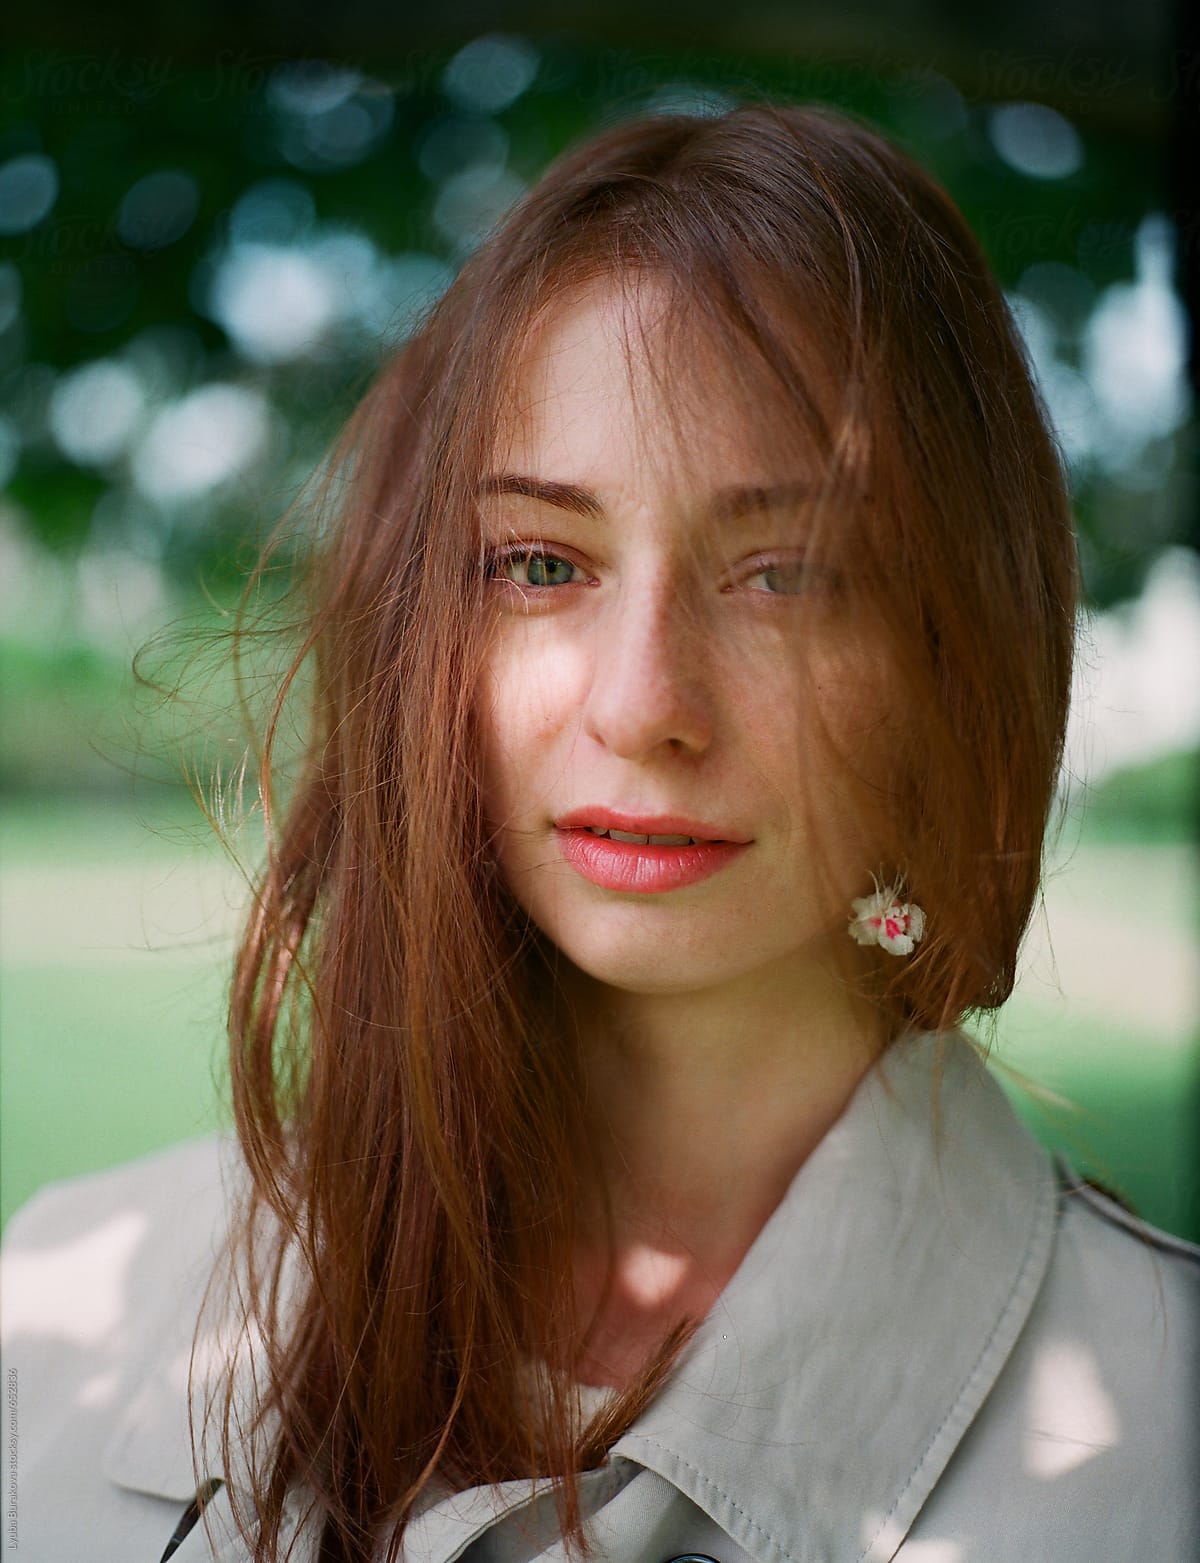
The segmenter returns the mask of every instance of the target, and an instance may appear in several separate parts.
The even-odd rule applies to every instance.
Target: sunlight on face
[[[506,882],[531,919],[576,965],[598,980],[632,991],[677,991],[744,979],[814,956],[829,938],[844,939],[850,897],[860,891],[875,854],[849,812],[845,789],[815,743],[818,714],[860,748],[885,711],[879,653],[844,600],[837,573],[804,558],[805,473],[772,468],[713,371],[692,399],[686,462],[673,444],[667,407],[634,356],[639,397],[632,398],[624,342],[631,315],[654,321],[655,285],[643,283],[634,302],[599,282],[550,315],[534,337],[515,390],[515,413],[483,504],[491,636],[480,692],[485,808]],[[712,836],[749,843],[708,877],[649,894],[597,884],[577,867],[555,822],[570,812],[597,805],[639,817],[673,815],[712,825]],[[819,848],[836,881],[827,889],[816,871]]]

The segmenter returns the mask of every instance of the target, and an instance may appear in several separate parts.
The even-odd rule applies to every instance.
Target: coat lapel
[[[1057,1187],[1051,1159],[1030,1135],[966,1037],[912,1034],[901,1039],[863,1080],[842,1116],[808,1158],[658,1399],[614,1448],[667,1477],[762,1562],[829,1563],[835,1558],[880,1563],[892,1556],[1004,1365],[1042,1283],[1053,1246]],[[932,1096],[939,1050],[943,1054],[941,1155],[934,1154]]]

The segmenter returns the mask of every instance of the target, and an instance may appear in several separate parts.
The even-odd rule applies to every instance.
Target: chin
[[[731,931],[728,918],[707,928],[679,929],[675,938],[664,928],[651,929],[633,922],[605,929],[603,917],[595,916],[586,926],[568,928],[563,921],[541,925],[544,937],[584,976],[623,993],[650,995],[686,994],[758,977],[766,967],[804,958],[791,937],[786,947],[766,946],[749,934],[743,941]]]

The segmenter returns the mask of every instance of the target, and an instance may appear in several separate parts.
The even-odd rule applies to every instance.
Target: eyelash
[[[537,546],[522,545],[507,548],[490,550],[484,555],[483,568],[486,579],[504,578],[501,572],[507,564],[514,560],[529,561],[550,561],[569,565],[573,569],[581,568],[565,555]],[[507,582],[524,593],[538,594],[551,592],[575,582],[560,582],[555,585],[524,583],[511,581]],[[756,576],[786,568],[790,564],[797,568],[803,568],[803,560],[765,562],[746,578],[751,579]],[[840,577],[834,570],[814,568],[811,573],[816,577],[816,584],[828,589],[840,585]],[[766,597],[780,597],[801,596],[803,592],[763,592],[757,594]],[[807,585],[804,590],[813,589]]]
[[[490,550],[484,557],[484,576],[493,580],[511,560],[530,561],[552,561],[570,565],[574,570],[579,568],[573,561],[548,549],[531,546],[515,546],[510,548]],[[552,591],[556,587],[511,581],[509,583],[526,592]],[[575,584],[570,582],[558,584]]]

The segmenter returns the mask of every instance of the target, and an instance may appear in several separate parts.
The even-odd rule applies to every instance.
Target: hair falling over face
[[[665,114],[621,123],[562,156],[474,254],[415,335],[394,352],[349,420],[305,504],[311,547],[294,589],[299,643],[257,757],[269,851],[236,959],[229,1018],[233,1108],[251,1183],[230,1250],[258,1384],[249,1427],[239,1421],[233,1358],[217,1408],[221,1470],[248,1433],[254,1513],[236,1513],[259,1563],[282,1563],[286,1513],[300,1494],[327,1563],[399,1558],[405,1524],[431,1493],[538,1475],[552,1481],[567,1544],[584,1552],[577,1473],[597,1464],[655,1393],[692,1326],[682,1321],[596,1421],[580,1427],[568,1385],[572,1360],[589,1320],[576,1318],[569,1277],[581,1167],[579,1051],[554,1002],[554,952],[517,906],[498,871],[482,806],[475,688],[488,634],[480,503],[527,345],[562,304],[596,283],[658,302],[651,329],[630,344],[632,397],[670,378],[679,460],[722,409],[752,408],[765,471],[814,483],[804,518],[806,556],[839,581],[838,619],[807,642],[868,659],[877,700],[860,709],[820,698],[830,667],[797,656],[795,699],[809,702],[823,740],[821,762],[796,756],[872,847],[849,890],[835,861],[824,865],[842,923],[847,975],[887,1032],[946,1029],[1006,999],[1037,890],[1071,682],[1078,570],[1066,475],[1015,324],[980,246],[943,188],[869,124],[830,108],[762,103],[707,119]],[[867,895],[876,865],[926,911],[925,936],[906,960],[870,960],[844,933],[850,895]],[[278,750],[286,705],[303,703],[303,746],[285,774]],[[533,1356],[557,1369],[528,1397],[520,1365]]]

